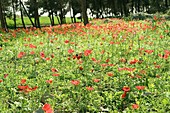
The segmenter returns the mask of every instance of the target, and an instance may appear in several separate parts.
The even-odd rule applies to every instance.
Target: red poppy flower
[[[40,42],[40,45],[43,45],[43,42]]]
[[[95,90],[94,89],[94,88],[90,86],[88,86],[85,88],[89,91]]]
[[[132,61],[131,59],[130,64],[135,64],[140,60],[135,59],[133,60]]]
[[[126,63],[128,61],[124,58],[122,58],[121,57],[120,62]]]
[[[31,56],[32,55],[36,53],[33,51],[30,52]]]
[[[69,49],[68,52],[70,54],[71,54],[75,51],[73,49]]]
[[[22,90],[20,91],[28,89],[30,87],[28,85],[24,86],[18,85],[18,89]]]
[[[135,87],[139,90],[144,90],[145,88],[145,86],[137,86]]]
[[[50,59],[52,58],[48,57],[44,59],[47,61],[52,60]]]
[[[107,59],[106,62],[108,63],[110,60],[111,59]]]
[[[2,78],[1,80],[0,78],[0,83],[3,82]]]
[[[155,65],[155,68],[161,68],[161,66],[159,65]]]
[[[78,68],[81,70],[83,70],[83,67],[81,66]]]
[[[47,83],[51,84],[53,80],[46,80],[46,84]]]
[[[25,54],[25,52],[20,52],[17,57],[18,58],[22,58]]]
[[[131,72],[135,70],[137,68],[126,68],[126,70]]]
[[[110,41],[110,43],[111,45],[115,43],[116,42]]]
[[[139,107],[139,105],[137,104],[132,104],[132,108],[134,109],[138,109]]]
[[[89,56],[92,52],[92,50],[85,50],[84,53],[85,56]]]
[[[4,78],[6,78],[8,75],[9,74],[4,74]]]
[[[33,91],[37,89],[39,87],[37,86],[34,87],[30,89],[33,90]]]
[[[108,72],[107,75],[111,77],[115,75],[111,72]]]
[[[72,84],[77,86],[78,84],[79,86],[80,82],[79,80],[71,80],[71,82]]]
[[[53,109],[51,108],[46,111],[44,112],[47,113],[53,113]]]
[[[48,103],[44,104],[42,108],[44,111],[48,111],[51,107],[50,104],[46,104]]]
[[[28,46],[31,48],[37,48],[35,45],[31,44]]]
[[[130,91],[130,87],[126,86],[125,86],[121,89],[125,92],[129,92]]]
[[[55,57],[54,54],[51,54],[51,58],[54,58]]]
[[[136,78],[142,78],[142,76],[138,75],[136,75]]]
[[[98,61],[94,58],[92,58],[92,61]]]
[[[107,64],[101,64],[102,67],[107,67],[109,65]]]
[[[94,79],[92,80],[96,83],[100,82],[100,79]]]
[[[21,79],[21,84],[25,84],[26,83],[26,79]]]
[[[124,92],[121,97],[121,98],[125,98],[126,96],[126,92]]]
[[[53,76],[59,76],[61,74],[55,73],[54,72]]]
[[[45,56],[44,52],[40,52],[41,59],[42,58],[46,57]]]
[[[66,45],[68,42],[69,44],[69,40],[65,40]]]
[[[29,46],[27,45],[29,44],[24,44],[25,47]]]
[[[54,72],[58,72],[58,70],[54,68],[51,68],[51,71]]]
[[[150,54],[154,52],[154,50],[145,50],[146,53]]]

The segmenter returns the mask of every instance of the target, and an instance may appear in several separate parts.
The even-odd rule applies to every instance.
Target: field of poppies
[[[94,112],[108,112],[115,113],[119,112],[136,113],[144,113],[151,112],[166,113],[170,111],[170,56],[170,26],[167,20],[161,18],[153,17],[153,19],[140,21],[141,20],[127,21],[120,19],[96,19],[86,26],[81,23],[72,24],[68,24],[60,26],[51,27],[47,27],[39,29],[34,28],[11,30],[7,33],[1,30],[0,33],[0,111],[2,113],[54,113],[69,113],[73,112],[77,113]]]

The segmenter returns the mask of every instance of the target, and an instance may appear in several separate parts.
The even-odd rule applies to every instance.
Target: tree
[[[3,30],[4,28],[6,32],[8,32],[6,20],[4,11],[3,2],[5,1],[1,0],[0,1],[0,16],[1,26]]]
[[[90,22],[88,22],[87,9],[86,0],[81,0],[81,6],[83,19],[84,25],[86,25]]]

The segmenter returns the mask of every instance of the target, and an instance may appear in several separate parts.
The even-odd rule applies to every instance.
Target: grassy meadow
[[[122,19],[97,19],[93,20],[85,27],[82,23],[70,24],[65,24],[61,26],[48,27],[44,27],[40,29],[33,28],[27,29],[20,28],[16,30],[10,30],[8,34],[1,30],[0,35],[0,109],[1,113],[68,113],[81,113],[92,112],[96,113],[100,112],[119,113],[123,112],[130,113],[155,113],[168,113],[170,110],[170,55],[170,25],[167,20],[155,17],[151,20],[133,21],[126,21]],[[49,23],[49,19],[41,18],[43,22]]]
[[[49,17],[45,16],[41,16],[40,19],[40,24],[43,26],[50,26],[51,25]],[[18,16],[16,19],[17,28],[18,27],[22,27],[23,26],[22,23],[21,18]],[[7,18],[7,23],[10,28],[13,28],[14,24],[14,23],[13,19]],[[28,17],[24,17],[24,21],[27,27],[28,25],[29,27],[32,26],[32,25]],[[71,18],[67,17],[66,18],[66,23],[69,23],[67,24],[72,23]],[[55,25],[58,25],[59,24],[56,15],[54,18]],[[81,22],[81,20],[80,19],[76,19],[77,22]],[[34,18],[31,18],[33,22],[34,22]]]

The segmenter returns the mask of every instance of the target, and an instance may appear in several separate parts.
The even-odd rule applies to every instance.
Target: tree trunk
[[[128,15],[127,6],[127,1],[125,0],[123,0],[123,8],[125,17],[129,16]]]
[[[34,0],[34,9],[35,7],[34,12],[35,23],[36,27],[40,28],[40,23],[38,9],[38,5],[37,0]]]
[[[81,6],[83,19],[84,25],[86,25],[90,22],[88,22],[87,9],[86,4],[86,0],[81,0]]]
[[[139,14],[140,10],[140,0],[138,0],[137,6],[138,12]]]
[[[61,7],[59,16],[60,18],[60,24],[65,24],[66,23],[65,18],[63,14],[63,11]]]
[[[24,21],[22,8],[21,5],[21,3],[22,5],[21,0],[20,1],[20,9],[21,15],[21,19],[23,26],[23,28],[26,28]]]
[[[33,27],[35,27],[35,26],[29,14],[28,14],[26,9],[24,5],[21,1],[21,0],[20,1],[20,2],[24,10],[30,21]]]
[[[71,13],[71,9],[70,7],[70,13],[71,21],[73,24],[73,18]]]
[[[16,29],[16,11],[15,7],[14,0],[12,0],[13,13],[13,17],[14,25],[14,29]]]
[[[165,7],[168,8],[168,0],[165,0]]]
[[[54,17],[53,10],[51,16],[52,14],[52,19],[51,17],[52,21],[52,26],[54,26]]]
[[[75,14],[76,16],[75,10],[76,9],[72,8],[73,9],[73,13],[74,23],[76,23],[76,19]]]
[[[131,11],[132,15],[134,11],[134,0],[132,0]]]
[[[3,9],[2,0],[0,0],[0,17],[1,25],[2,29],[3,29],[7,32],[8,32],[7,25],[6,23],[4,14]]]

